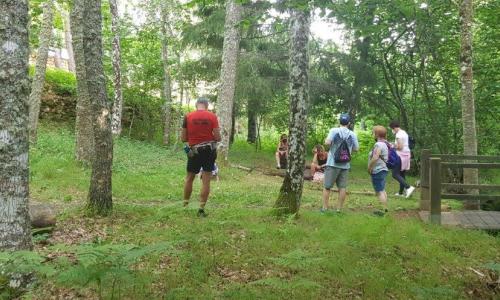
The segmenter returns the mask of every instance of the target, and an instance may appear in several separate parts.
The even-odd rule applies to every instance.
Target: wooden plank
[[[500,163],[478,163],[458,162],[443,162],[441,167],[456,168],[463,168],[482,169],[500,169]]]
[[[431,216],[431,222],[437,224],[441,224],[441,158],[431,158],[430,161],[429,180],[430,186],[430,190],[431,210],[430,208]]]
[[[420,210],[430,210],[430,201],[429,178],[429,166],[430,160],[431,150],[427,149],[423,149],[421,153],[420,187],[421,187],[420,194]]]
[[[497,223],[495,219],[487,212],[483,212],[479,215],[485,224],[486,224],[490,226],[500,225],[500,223]]]
[[[455,188],[468,190],[475,189],[491,191],[500,191],[500,185],[496,185],[478,184],[467,184],[447,183],[442,183],[442,188]]]
[[[440,158],[444,161],[465,160],[475,160],[487,162],[495,162],[500,161],[500,156],[492,156],[476,155],[478,156],[470,155],[463,155],[443,154],[432,154],[431,157],[435,157]]]
[[[441,198],[444,199],[465,200],[472,200],[491,201],[500,201],[500,195],[482,195],[462,194],[441,194]]]

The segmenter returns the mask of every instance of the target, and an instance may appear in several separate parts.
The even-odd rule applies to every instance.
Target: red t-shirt
[[[191,146],[205,142],[215,141],[215,138],[213,134],[213,130],[219,128],[219,123],[217,117],[214,113],[204,110],[199,110],[189,113],[184,119],[183,124],[183,128],[187,129],[187,133],[188,141],[189,145]]]

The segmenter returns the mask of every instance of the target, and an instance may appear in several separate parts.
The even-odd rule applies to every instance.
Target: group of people
[[[405,174],[410,168],[410,164],[411,154],[408,135],[400,126],[399,122],[393,120],[389,126],[395,136],[395,142],[390,144],[387,140],[387,129],[383,126],[374,126],[372,132],[375,142],[369,153],[367,170],[370,176],[374,190],[384,209],[375,213],[382,215],[388,211],[387,202],[387,194],[385,190],[386,178],[391,169],[393,178],[399,182],[400,188],[396,196],[409,198],[416,188],[406,182]],[[329,146],[329,150],[326,163],[324,167],[324,183],[322,212],[328,211],[329,205],[329,200],[332,187],[336,184],[338,189],[338,202],[335,210],[339,211],[343,208],[346,197],[346,190],[348,183],[348,175],[351,167],[350,162],[351,154],[359,150],[359,145],[357,137],[355,133],[349,129],[350,121],[350,116],[347,114],[342,114],[339,120],[340,126],[336,128],[331,129],[325,141],[325,145]]]
[[[200,205],[198,211],[198,216],[206,217],[205,207],[210,191],[210,184],[213,173],[216,169],[217,143],[221,141],[221,135],[217,116],[208,110],[209,104],[207,98],[199,98],[196,103],[196,110],[185,116],[182,128],[182,141],[186,143],[185,151],[188,157],[187,164],[187,173],[184,188],[184,206],[188,205],[192,193],[194,178],[201,172],[202,186],[200,196]],[[323,212],[328,210],[331,190],[336,184],[339,194],[336,208],[337,212],[343,208],[346,197],[351,156],[353,152],[359,151],[359,144],[356,134],[348,128],[351,122],[349,114],[342,114],[339,119],[340,126],[331,129],[324,142],[329,148],[328,153],[322,145],[316,145],[313,150],[314,157],[311,166],[314,181],[323,181],[323,204],[321,210]],[[391,168],[393,178],[399,182],[400,188],[396,196],[410,197],[415,188],[406,182],[405,173],[410,167],[411,154],[408,134],[400,128],[399,122],[393,121],[389,126],[396,138],[392,144],[387,141],[387,129],[382,126],[373,126],[373,135],[375,142],[369,154],[368,171],[371,177],[373,187],[384,209],[383,213],[387,212],[387,194],[385,190],[386,178]],[[277,168],[284,168],[283,162],[287,162],[289,146],[287,135],[282,135],[276,151],[276,158]],[[391,158],[391,154],[399,158],[395,160]]]

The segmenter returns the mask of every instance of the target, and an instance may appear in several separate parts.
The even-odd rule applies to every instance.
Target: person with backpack
[[[375,214],[382,216],[388,212],[387,199],[387,194],[385,190],[386,178],[389,171],[388,166],[389,158],[390,144],[386,141],[387,129],[382,126],[373,126],[373,134],[376,142],[369,154],[368,171],[371,177],[372,184],[376,194],[383,207],[384,211],[376,211]]]
[[[404,130],[400,128],[400,124],[399,121],[392,121],[389,126],[392,130],[392,132],[395,136],[395,141],[394,146],[400,159],[400,164],[395,166],[392,169],[392,177],[399,182],[400,186],[399,191],[396,195],[397,196],[409,198],[416,188],[410,185],[406,181],[406,173],[410,168],[411,155],[410,142],[410,138],[408,134]]]
[[[323,205],[320,211],[325,212],[328,210],[331,188],[336,184],[339,191],[337,207],[337,212],[339,212],[343,207],[346,197],[346,190],[348,183],[348,174],[350,169],[351,153],[359,150],[359,145],[357,137],[355,133],[349,129],[350,117],[348,114],[341,114],[339,119],[340,127],[334,128],[331,129],[324,143],[329,147],[329,149],[324,178]]]

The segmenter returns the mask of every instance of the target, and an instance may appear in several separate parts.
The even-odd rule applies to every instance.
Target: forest
[[[0,0],[0,299],[461,299],[497,299],[500,294],[500,1],[490,0]],[[196,120],[202,113],[216,119],[206,141],[192,142]],[[488,228],[472,227],[458,221],[450,225],[446,218],[477,213]],[[348,160],[337,158],[341,146],[333,133],[345,130],[357,140],[347,143]],[[374,171],[385,171],[382,189]],[[210,147],[209,164],[201,160],[206,147]],[[400,165],[391,168],[392,150]],[[435,173],[437,156],[441,158],[440,173]],[[394,173],[402,174],[403,184]]]

